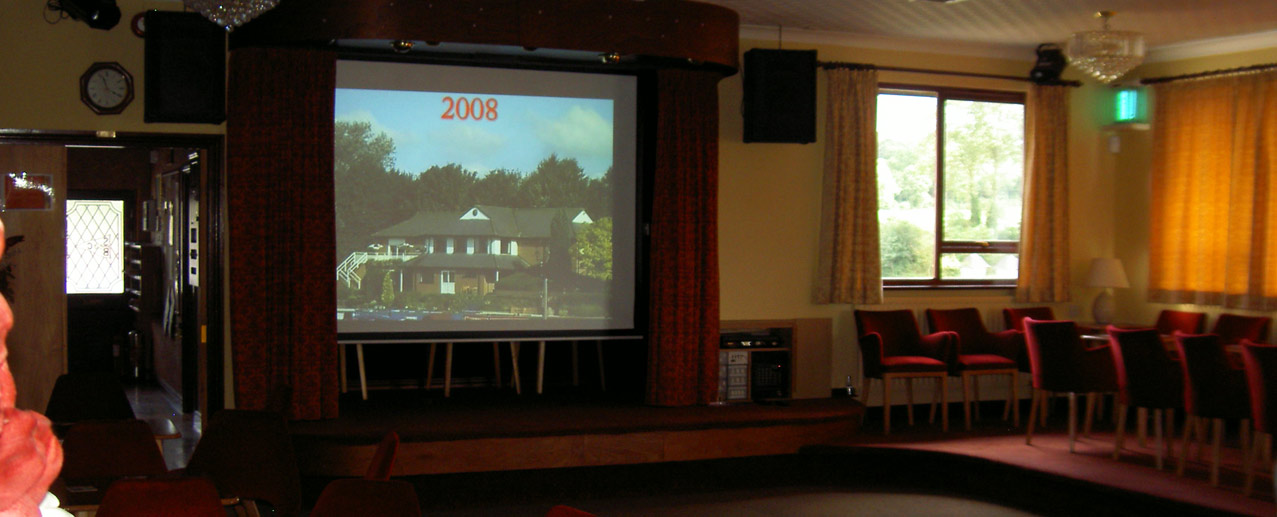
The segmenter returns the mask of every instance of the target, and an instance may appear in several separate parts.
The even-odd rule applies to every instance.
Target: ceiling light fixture
[[[196,11],[229,31],[245,23],[266,11],[271,9],[277,5],[280,0],[183,0],[186,7]]]
[[[1096,12],[1096,17],[1102,19],[1102,29],[1097,31],[1086,31],[1074,33],[1065,44],[1065,54],[1071,64],[1104,83],[1108,83],[1120,77],[1141,63],[1146,55],[1143,35],[1137,32],[1109,30],[1109,20],[1115,13],[1111,11]]]

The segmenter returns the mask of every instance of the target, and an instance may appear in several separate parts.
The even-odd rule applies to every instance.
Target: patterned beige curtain
[[[813,293],[814,303],[878,304],[882,302],[882,286],[878,220],[876,164],[877,156],[876,115],[877,89],[877,71],[872,69],[854,69],[840,68],[826,71],[827,83],[827,108],[825,134],[825,155],[819,260]]]
[[[1152,213],[1150,248],[1150,301],[1203,304],[1262,310],[1277,309],[1277,231],[1277,115],[1277,70],[1259,73],[1163,83],[1154,86]]]
[[[1023,209],[1020,248],[1020,265],[1015,297],[1017,302],[1060,302],[1069,300],[1069,271],[1068,146],[1068,103],[1069,87],[1060,85],[1032,85],[1026,100],[1026,149]]]

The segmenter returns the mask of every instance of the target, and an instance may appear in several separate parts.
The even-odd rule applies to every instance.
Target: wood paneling
[[[663,58],[718,68],[729,74],[737,71],[739,18],[735,12],[724,7],[686,0],[639,1],[627,0],[483,0],[422,2],[383,0],[314,0],[285,2],[231,33],[231,47],[286,45],[321,46],[336,40],[395,40],[496,45],[599,52],[615,52],[625,55]]]
[[[823,443],[850,436],[857,431],[859,419],[849,417],[847,420],[778,425],[690,430],[651,431],[615,434],[597,434],[417,442],[401,442],[398,458],[392,476],[412,475],[652,463],[796,453],[802,446]],[[360,476],[365,471],[377,444],[354,445],[320,440],[296,441],[300,469],[303,475],[326,476]]]
[[[54,383],[65,367],[67,304],[65,293],[66,230],[65,225],[66,175],[67,154],[62,146],[32,145],[0,145],[0,175],[16,172],[51,175],[56,196],[51,210],[7,210],[2,216],[7,236],[24,235],[24,241],[5,253],[4,262],[12,265],[14,298],[12,305],[15,321],[6,341],[9,352],[8,361],[17,385],[17,404],[19,408],[43,411]]]

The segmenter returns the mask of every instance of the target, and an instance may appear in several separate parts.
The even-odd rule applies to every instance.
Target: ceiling
[[[740,15],[743,37],[776,39],[778,34],[782,42],[826,43],[843,42],[869,46],[935,51],[939,43],[947,53],[992,55],[1030,60],[1037,45],[1046,42],[1062,43],[1072,32],[1100,29],[1100,21],[1093,16],[1100,10],[1115,11],[1109,27],[1115,30],[1130,30],[1144,33],[1150,60],[1176,59],[1256,49],[1277,47],[1277,0],[963,0],[947,4],[934,0],[699,0],[731,8]]]

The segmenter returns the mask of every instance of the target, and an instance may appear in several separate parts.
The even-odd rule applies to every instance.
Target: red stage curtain
[[[722,75],[714,72],[671,69],[657,72],[658,92],[657,134],[650,253],[651,315],[646,403],[665,406],[683,406],[708,403],[716,399],[718,372],[719,292],[717,241],[718,100],[716,86]]]
[[[333,91],[335,79],[335,54],[328,50],[243,48],[231,52],[228,98],[226,189],[229,240],[230,320],[236,407],[243,409],[264,409],[271,394],[292,391],[291,416],[298,419],[336,418],[338,410],[337,360],[334,283]]]

